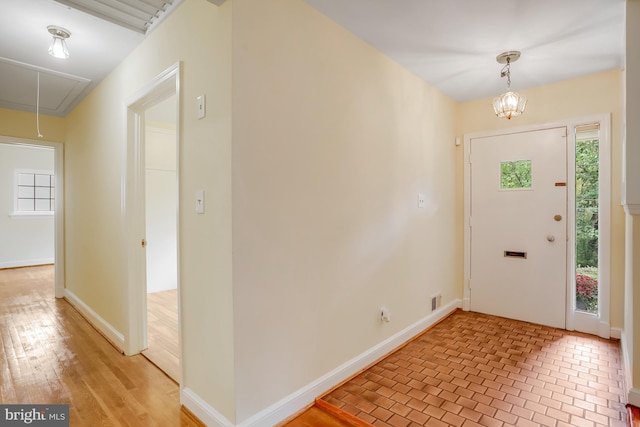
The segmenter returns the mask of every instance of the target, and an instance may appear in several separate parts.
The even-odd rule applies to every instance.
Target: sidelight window
[[[592,314],[598,314],[599,272],[598,265],[599,231],[599,129],[597,125],[579,127],[576,131],[575,164],[575,212],[576,294],[576,310]]]

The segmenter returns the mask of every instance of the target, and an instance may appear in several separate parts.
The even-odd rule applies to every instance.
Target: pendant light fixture
[[[69,52],[66,43],[66,39],[70,37],[71,33],[67,30],[63,28],[51,25],[47,27],[48,31],[53,37],[53,39],[50,45],[48,50],[49,54],[57,58],[62,59],[67,59],[69,56]]]
[[[501,64],[506,64],[502,69],[500,75],[502,77],[507,77],[507,91],[498,97],[494,98],[493,102],[493,106],[495,113],[498,117],[510,119],[512,117],[518,116],[524,112],[527,101],[526,97],[510,90],[511,83],[510,68],[511,63],[515,62],[520,58],[521,54],[519,51],[508,51],[503,53],[502,53],[496,57],[497,62]]]

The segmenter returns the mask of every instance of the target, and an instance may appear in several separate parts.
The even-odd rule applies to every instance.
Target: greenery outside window
[[[576,231],[576,310],[592,314],[598,314],[598,275],[599,199],[599,145],[598,128],[578,130],[576,134],[576,161],[575,203]]]
[[[516,160],[514,161],[503,161],[500,165],[500,177],[501,175],[500,186],[501,189],[530,189],[532,186],[532,164],[531,160]]]

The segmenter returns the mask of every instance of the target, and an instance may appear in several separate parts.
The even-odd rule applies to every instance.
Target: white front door
[[[567,201],[566,127],[470,139],[471,194],[470,219],[471,226],[470,287],[470,309],[473,311],[562,328],[566,326],[567,237]]]

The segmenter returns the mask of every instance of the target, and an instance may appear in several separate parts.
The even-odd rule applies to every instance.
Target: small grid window
[[[33,212],[53,212],[55,209],[55,178],[53,173],[49,172],[29,172],[21,171],[17,173],[16,204],[16,211],[20,213]]]

